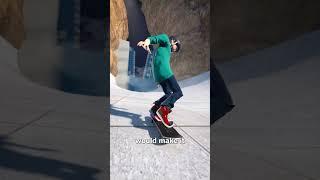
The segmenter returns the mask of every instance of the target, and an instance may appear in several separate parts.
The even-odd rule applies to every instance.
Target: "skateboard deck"
[[[182,138],[182,137],[173,127],[171,128],[167,128],[161,121],[157,121],[151,113],[150,115],[152,120],[155,124],[158,130],[163,138]]]

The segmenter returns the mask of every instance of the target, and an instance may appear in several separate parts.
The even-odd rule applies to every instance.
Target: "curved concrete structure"
[[[0,98],[0,112],[1,116],[0,121],[0,179],[20,180],[21,179],[80,179],[87,180],[100,179],[102,180],[107,178],[105,172],[107,165],[106,157],[107,145],[106,139],[107,135],[107,126],[104,121],[105,117],[106,97],[102,97],[86,96],[66,93],[62,91],[38,85],[37,83],[32,82],[21,74],[17,65],[18,51],[0,36],[0,70],[1,74],[0,79],[1,83]]]
[[[320,153],[319,149],[320,125],[319,97],[320,87],[319,79],[320,75],[320,31],[315,31],[293,40],[287,41],[276,46],[245,56],[235,59],[230,62],[218,65],[220,71],[225,79],[236,106],[230,113],[218,121],[211,130],[215,157],[213,163],[213,179],[224,180],[236,179],[241,180],[255,179],[264,180],[286,180],[319,179]]]

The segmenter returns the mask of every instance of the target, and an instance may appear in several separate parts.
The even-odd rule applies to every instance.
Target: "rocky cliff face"
[[[164,33],[177,36],[182,41],[182,48],[180,53],[172,55],[171,63],[173,70],[178,79],[182,79],[193,76],[205,71],[209,71],[210,41],[210,0],[160,0],[162,1],[154,0],[140,0],[150,34],[155,35],[160,33]]]
[[[214,44],[213,55],[216,62],[221,62],[232,58],[238,56],[253,52],[259,49],[271,46],[282,41],[293,38],[299,35],[312,30],[320,28],[320,10],[320,1],[296,1],[284,0],[280,1],[274,0],[263,1],[245,0],[240,0],[236,1],[230,0],[215,0],[213,6],[213,15],[214,19],[213,26],[213,40]]]
[[[124,0],[111,0],[110,3],[110,70],[113,75],[116,76],[117,72],[117,57],[115,53],[115,51],[118,47],[119,43],[119,39],[127,40],[129,34],[128,29],[128,21]]]
[[[20,48],[25,37],[25,33],[23,19],[23,5],[24,1],[22,0],[0,0],[0,35],[2,36],[16,48],[18,49]]]

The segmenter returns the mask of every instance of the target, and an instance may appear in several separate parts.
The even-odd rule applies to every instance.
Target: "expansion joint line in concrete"
[[[115,102],[109,105],[113,105],[117,103],[126,98],[130,96],[130,95],[126,96],[125,96],[121,98]]]
[[[179,126],[177,124],[177,127],[187,135],[195,142],[203,149],[210,155],[210,151],[207,149],[199,142],[190,135]]]
[[[9,136],[12,135],[28,126],[34,123],[35,123],[35,122],[40,120],[51,112],[53,111],[53,109],[49,109],[51,110],[48,110],[45,112],[39,115],[39,116],[32,120],[26,123],[15,129],[7,134],[5,135]]]

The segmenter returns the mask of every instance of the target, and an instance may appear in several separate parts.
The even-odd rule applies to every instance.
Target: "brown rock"
[[[18,49],[21,47],[22,43],[25,38],[24,22],[23,13],[23,5],[24,1],[22,0],[0,0],[0,35],[2,36],[16,48]]]
[[[116,76],[117,72],[117,57],[115,53],[115,51],[118,47],[119,43],[119,39],[127,40],[129,34],[128,29],[128,20],[124,0],[111,0],[110,3],[110,70],[113,75]]]
[[[153,35],[163,33],[176,36],[181,40],[182,46],[181,52],[172,56],[171,64],[174,72],[178,79],[182,79],[196,75],[209,70],[210,42],[210,0],[163,0],[159,1],[155,0],[140,0],[142,3],[142,10],[144,13],[148,27],[149,32]]]
[[[236,1],[230,0],[217,0],[213,4],[214,8],[213,12],[214,22],[212,27],[213,31],[213,40],[215,44],[213,51],[214,51],[214,58],[216,62],[220,62],[228,60],[241,55],[244,55],[262,48],[269,47],[282,41],[294,38],[304,33],[320,28],[320,10],[320,1],[296,1],[284,0],[280,1],[274,0],[263,1],[245,0],[240,0]]]

